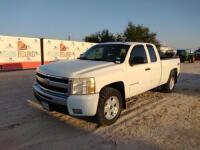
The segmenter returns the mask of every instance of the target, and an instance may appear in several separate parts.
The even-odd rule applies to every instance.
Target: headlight
[[[71,94],[76,95],[87,94],[91,94],[95,93],[95,82],[94,78],[79,78],[75,79],[72,79],[72,83]]]

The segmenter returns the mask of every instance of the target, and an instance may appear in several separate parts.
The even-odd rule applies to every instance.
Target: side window
[[[143,64],[147,63],[147,58],[145,50],[143,45],[137,45],[135,46],[134,46],[131,53],[129,62],[131,66],[135,64]]]
[[[147,45],[147,48],[150,56],[151,62],[156,62],[157,60],[156,54],[153,46],[151,45]]]

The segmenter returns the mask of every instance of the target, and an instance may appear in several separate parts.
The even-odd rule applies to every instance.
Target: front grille
[[[68,79],[64,79],[59,77],[56,77],[48,75],[42,74],[37,72],[36,75],[36,80],[37,82],[44,91],[47,91],[53,93],[57,93],[67,95],[69,92],[69,86],[68,82],[69,83]]]
[[[60,78],[56,77],[58,78],[47,75],[42,74],[37,72],[37,74],[36,72],[37,76],[40,76],[38,77],[49,79],[56,82],[59,82],[68,84],[68,79],[64,79]]]
[[[67,93],[68,92],[68,88],[62,88],[49,85],[45,85],[45,84],[41,82],[37,79],[38,84],[43,87],[50,90],[58,92]]]

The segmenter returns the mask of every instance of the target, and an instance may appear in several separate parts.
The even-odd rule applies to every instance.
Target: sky
[[[31,37],[40,37],[58,39],[67,39],[70,34],[72,40],[81,41],[87,35],[106,29],[114,33],[119,33],[124,31],[127,26],[128,22],[131,22],[149,27],[152,32],[156,32],[160,41],[167,44],[172,47],[177,48],[188,48],[197,49],[200,45],[200,0],[0,0],[0,34],[3,35],[22,36]]]

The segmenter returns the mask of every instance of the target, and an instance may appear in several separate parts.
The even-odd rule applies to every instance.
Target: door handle
[[[145,71],[150,71],[152,69],[150,68],[146,68]]]

